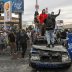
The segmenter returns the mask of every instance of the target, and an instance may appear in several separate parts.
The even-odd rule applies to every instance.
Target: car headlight
[[[31,58],[31,60],[40,60],[40,59],[39,55],[32,55]]]
[[[62,55],[62,59],[63,63],[64,61],[68,61],[69,59],[68,55]]]

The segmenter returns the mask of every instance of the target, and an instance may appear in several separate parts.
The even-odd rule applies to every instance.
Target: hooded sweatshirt
[[[45,14],[41,13],[39,17],[40,24],[43,24],[45,19],[48,17],[48,14],[43,13]]]

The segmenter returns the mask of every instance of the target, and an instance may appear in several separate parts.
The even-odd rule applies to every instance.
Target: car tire
[[[66,67],[68,70],[71,66],[71,64]]]

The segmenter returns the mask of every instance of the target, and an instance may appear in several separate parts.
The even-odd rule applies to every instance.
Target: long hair
[[[38,11],[35,11],[35,16],[39,15]]]
[[[43,9],[42,12],[42,14],[45,14],[45,9]]]

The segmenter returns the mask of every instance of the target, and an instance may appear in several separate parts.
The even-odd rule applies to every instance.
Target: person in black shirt
[[[15,39],[15,35],[13,31],[11,31],[10,33],[9,31],[8,38],[10,43],[11,49],[11,54],[14,55],[12,54],[16,53],[16,44]]]
[[[25,52],[27,48],[27,41],[29,38],[24,29],[22,31],[21,29],[20,36],[20,42],[22,49],[22,58],[24,58]]]
[[[47,43],[47,47],[49,47],[50,49],[51,44],[53,48],[54,46],[54,40],[55,42],[54,37],[54,33],[56,21],[56,19],[55,21],[56,17],[60,15],[60,10],[61,12],[60,8],[58,14],[54,14],[54,12],[51,12],[51,14],[48,14],[48,16],[44,21],[46,29],[46,33]]]
[[[15,37],[13,32],[10,32],[8,36],[9,42],[15,42]]]
[[[17,30],[16,33],[16,41],[17,51],[20,51],[20,39],[19,41],[20,34],[20,30]]]

